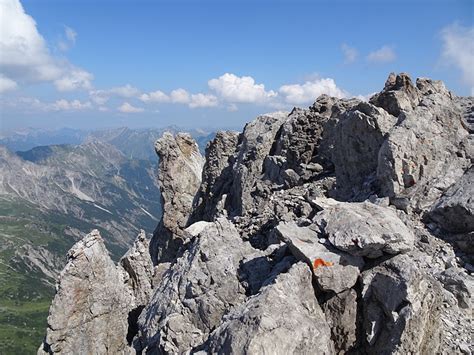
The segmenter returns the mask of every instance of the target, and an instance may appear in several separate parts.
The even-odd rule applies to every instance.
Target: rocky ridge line
[[[230,353],[234,354],[341,353],[395,354],[416,353],[472,353],[473,231],[473,186],[472,182],[473,138],[465,121],[472,111],[472,98],[458,98],[448,91],[442,82],[422,78],[413,83],[408,74],[390,75],[383,90],[365,102],[320,96],[309,109],[295,109],[289,114],[277,113],[260,116],[246,126],[241,134],[222,132],[207,146],[205,163],[190,136],[165,134],[155,145],[160,158],[160,184],[165,212],[150,244],[150,256],[139,245],[124,258],[138,258],[133,262],[110,263],[99,237],[92,233],[72,249],[50,312],[48,334],[41,351],[83,353],[94,348],[94,353]],[[84,284],[88,285],[76,304],[67,303]],[[67,323],[69,308],[79,321],[77,325]],[[90,320],[90,308],[101,310]],[[112,297],[119,297],[112,305],[107,301]]]

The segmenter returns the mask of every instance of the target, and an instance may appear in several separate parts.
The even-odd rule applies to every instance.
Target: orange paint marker
[[[334,264],[331,262],[327,262],[320,258],[318,258],[314,260],[313,265],[313,269],[315,269],[321,266],[331,266]]]

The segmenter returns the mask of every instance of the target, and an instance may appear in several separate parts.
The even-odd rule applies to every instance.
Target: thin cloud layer
[[[347,64],[354,63],[358,56],[358,52],[357,49],[348,45],[344,43],[344,44],[341,45],[341,49],[343,53],[344,57],[344,62]]]
[[[462,74],[462,80],[471,87],[471,95],[474,95],[474,27],[464,27],[457,24],[452,25],[444,28],[441,32],[441,38],[443,43],[442,50],[442,60],[448,65],[452,65],[458,68]]]
[[[55,111],[72,111],[90,109],[92,108],[92,104],[89,102],[82,102],[78,100],[73,100],[69,101],[64,99],[60,99],[62,100],[58,100],[45,109],[49,110],[48,109]]]
[[[99,105],[103,105],[108,102],[111,97],[128,98],[133,98],[138,96],[141,94],[140,90],[127,83],[126,85],[112,88],[107,90],[92,90],[88,93],[92,101]]]
[[[368,54],[367,59],[369,62],[378,63],[385,63],[394,61],[396,58],[396,54],[393,47],[385,45],[380,48]]]

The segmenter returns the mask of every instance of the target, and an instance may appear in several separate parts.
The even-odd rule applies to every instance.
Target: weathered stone
[[[232,223],[224,219],[219,219],[202,230],[190,246],[162,278],[150,302],[141,314],[139,321],[139,346],[150,352],[163,352],[180,353],[189,350],[205,341],[208,335],[214,327],[218,326],[221,318],[231,306],[242,302],[245,298],[245,288],[239,283],[238,274],[240,261],[247,255],[253,254],[255,250],[247,243],[242,241]]]
[[[455,184],[448,189],[440,199],[432,208],[430,212],[430,218],[434,220],[440,224],[442,228],[448,231],[458,233],[464,233],[474,231],[474,169],[472,166]]]
[[[292,169],[287,169],[283,171],[282,176],[286,186],[289,188],[299,185],[299,184],[301,180],[299,175]]]
[[[356,346],[358,321],[357,316],[357,294],[355,290],[351,289],[338,294],[331,298],[322,305],[329,327],[330,326],[332,334],[332,339],[334,339],[335,348],[337,353],[346,353],[354,347]]]
[[[462,114],[463,121],[462,122],[463,125],[470,134],[474,133],[474,96],[469,96],[471,97],[455,97],[455,101],[459,106],[461,110]]]
[[[206,353],[249,354],[286,354],[305,353],[332,354],[334,350],[329,328],[324,315],[316,299],[311,283],[311,273],[308,267],[302,263],[297,263],[288,272],[280,274],[273,282],[262,288],[259,294],[251,297],[244,303],[234,309],[223,318],[223,322],[211,335],[204,347]]]
[[[316,259],[320,258],[327,262],[344,266],[351,265],[362,269],[364,262],[361,257],[351,255],[341,251],[324,242],[324,239],[320,239],[318,233],[308,227],[300,227],[293,222],[285,222],[279,224],[276,229],[277,235],[283,242],[287,244],[292,253],[297,259],[305,262],[311,266]]]
[[[175,137],[170,133],[166,132],[155,144],[156,151],[159,156],[159,183],[162,199],[163,215],[151,241],[150,247],[152,259],[155,264],[159,262],[168,262],[174,260],[185,236],[183,230],[187,226],[192,211],[194,199],[201,182],[202,169],[204,162],[196,143],[189,134],[179,133]]]
[[[230,206],[232,210],[232,215],[244,215],[255,207],[255,201],[251,194],[258,176],[262,173],[262,167],[265,157],[269,154],[276,135],[281,125],[287,118],[288,114],[283,112],[279,112],[271,114],[263,115],[258,117],[253,121],[245,126],[244,130],[239,139],[239,143],[233,167],[233,182],[230,195]]]
[[[427,275],[422,272],[417,265],[416,255],[403,255],[398,255],[363,273],[361,278],[363,286],[362,295],[363,305],[362,309],[365,338],[364,352],[372,354],[436,353],[440,345],[440,341],[442,336],[440,324],[441,300],[441,287]]]
[[[49,311],[47,335],[43,344],[37,353],[91,354],[128,353],[127,337],[128,327],[128,314],[134,305],[134,301],[126,287],[121,273],[110,258],[98,231],[94,230],[73,246],[69,252],[67,265],[61,273],[57,287],[57,292]]]
[[[380,148],[378,159],[377,177],[382,195],[392,198],[407,198],[410,206],[414,207],[417,211],[426,210],[439,198],[441,194],[461,176],[470,163],[461,144],[468,133],[462,125],[462,115],[451,94],[442,84],[429,84],[426,79],[420,82],[420,87],[430,86],[429,90],[424,89],[417,106],[410,110],[405,110],[399,118],[400,122],[391,130],[389,135]]]
[[[383,207],[367,202],[356,203],[340,202],[330,199],[318,198],[314,202],[324,209],[314,217],[315,223],[319,225],[323,232],[328,238],[332,245],[341,250],[357,256],[365,256],[371,258],[376,258],[381,256],[385,253],[392,254],[409,251],[413,248],[414,240],[414,235],[400,219],[392,208]]]
[[[413,84],[410,77],[405,73],[401,73],[398,75],[391,73],[386,81],[385,86],[382,92],[373,96],[370,100],[370,103],[383,108],[389,113],[397,117],[403,112],[412,110],[419,104],[419,93],[417,89]]]
[[[359,274],[359,270],[356,266],[348,265],[345,266],[338,264],[335,265],[318,267],[314,270],[314,274],[317,282],[320,288],[324,291],[331,291],[337,293],[344,291],[349,289],[355,285],[358,279]]]
[[[362,199],[367,198],[370,193],[370,183],[375,182],[375,178],[378,162],[378,154],[381,146],[390,130],[397,123],[397,118],[391,115],[382,109],[365,102],[363,102],[342,114],[335,129],[335,135],[334,148],[332,152],[332,160],[335,166],[337,182],[335,194],[338,198],[347,199],[354,196],[360,200],[359,194],[365,189],[369,189],[367,193],[362,195]]]
[[[232,184],[232,174],[233,156],[237,146],[239,134],[236,132],[228,132],[218,131],[214,139],[208,144],[206,150],[206,161],[203,168],[202,181],[197,197],[197,203],[193,215],[193,221],[204,220],[214,220],[216,215],[223,214],[223,208],[219,208],[219,203],[222,199],[222,195],[229,193],[229,189]]]
[[[284,156],[272,155],[266,157],[263,165],[264,179],[273,182],[277,184],[284,184],[283,176],[283,172],[287,169],[288,163],[287,165],[287,160]]]
[[[461,270],[454,267],[452,267],[437,275],[438,280],[442,283],[444,288],[452,293],[456,298],[458,302],[459,307],[468,309],[472,309],[472,301],[474,290],[474,279],[472,276],[468,275]]]
[[[129,286],[134,297],[136,306],[142,305],[146,305],[151,297],[152,293],[152,280],[154,272],[153,264],[150,255],[149,246],[149,242],[144,231],[142,230],[136,239],[133,245],[125,255],[121,259],[119,263],[125,272],[123,275],[126,285]]]

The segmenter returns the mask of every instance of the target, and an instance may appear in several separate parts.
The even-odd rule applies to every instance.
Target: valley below
[[[108,131],[84,132],[68,130],[31,137],[31,143],[24,135],[2,140],[0,147],[0,285],[0,354],[35,353],[43,338],[49,306],[54,295],[56,281],[66,261],[66,254],[70,247],[93,229],[98,229],[102,235],[113,260],[119,260],[142,229],[150,236],[158,223],[161,215],[161,198],[156,176],[158,159],[153,147],[154,142],[164,130],[134,130],[123,128]],[[49,141],[61,144],[30,147],[32,143]],[[31,149],[15,152],[11,150],[19,147]]]

